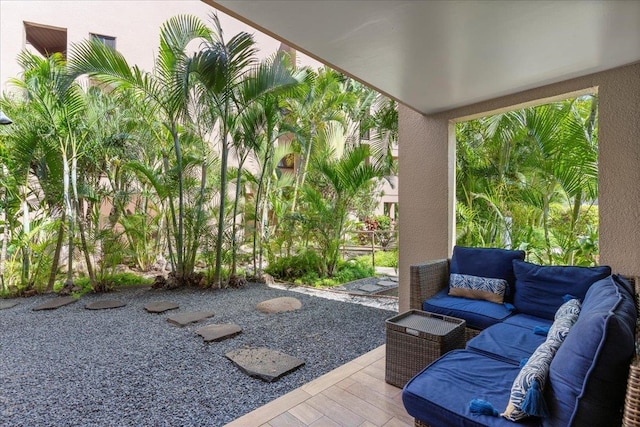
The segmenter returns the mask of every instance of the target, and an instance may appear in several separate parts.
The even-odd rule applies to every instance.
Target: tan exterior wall
[[[0,1],[0,93],[14,88],[6,81],[12,77],[17,77],[21,71],[16,59],[19,53],[28,46],[24,26],[24,21],[67,29],[68,44],[79,42],[89,37],[91,33],[116,37],[116,47],[125,57],[130,64],[135,64],[147,71],[151,71],[158,48],[160,28],[163,23],[171,17],[182,14],[191,14],[199,17],[208,23],[210,14],[216,10],[199,0],[165,0],[161,1],[133,0],[122,1],[104,0],[83,1],[73,0],[30,0],[28,1]],[[261,58],[266,58],[278,50],[280,42],[219,11],[218,15],[226,37],[230,38],[242,30],[254,35]],[[296,56],[300,64],[318,67],[322,64],[300,53]]]
[[[399,161],[402,183],[399,194],[399,202],[402,207],[400,222],[400,311],[409,309],[409,265],[416,263],[450,256],[454,241],[455,141],[453,135],[453,122],[462,118],[476,117],[546,100],[563,98],[567,95],[597,90],[599,95],[599,200],[600,222],[600,263],[610,265],[616,273],[637,276],[640,272],[640,62],[604,72],[590,75],[433,115],[425,116],[404,107],[400,109],[399,136],[400,155]]]

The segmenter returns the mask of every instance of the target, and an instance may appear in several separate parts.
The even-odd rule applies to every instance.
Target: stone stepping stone
[[[13,307],[17,305],[18,303],[14,301],[8,301],[0,300],[0,310],[3,309],[8,309]]]
[[[122,301],[118,300],[100,300],[102,301],[97,301],[87,304],[84,308],[91,310],[97,310],[110,309],[122,307],[126,305],[126,303]]]
[[[50,310],[56,309],[63,306],[73,303],[77,301],[77,299],[71,296],[67,296],[65,297],[61,297],[53,298],[44,303],[33,308],[33,311]]]
[[[376,292],[382,289],[384,289],[380,286],[371,284],[367,284],[360,286],[358,289],[362,291],[371,293]]]
[[[398,285],[398,283],[394,281],[390,280],[382,280],[377,283],[378,286],[389,287],[399,286]]]
[[[297,358],[284,353],[266,348],[243,348],[228,352],[224,355],[229,359],[245,373],[250,376],[255,377],[267,382],[272,382],[277,380],[283,376],[294,371],[304,365],[305,362]]]
[[[230,338],[234,337],[242,332],[242,328],[235,324],[214,324],[212,325],[208,325],[198,329],[196,332],[198,335],[202,336],[205,342],[218,342]]]
[[[163,313],[163,312],[179,308],[179,305],[175,303],[167,301],[156,301],[154,302],[147,303],[144,307],[145,310],[150,313]]]
[[[267,300],[257,304],[256,309],[261,312],[270,314],[284,312],[293,311],[301,309],[302,303],[297,298],[289,297],[281,297],[273,299]]]
[[[190,312],[180,313],[168,318],[167,317],[167,321],[178,326],[183,326],[187,325],[191,323],[195,323],[210,317],[214,316],[214,312],[200,311],[195,312]]]

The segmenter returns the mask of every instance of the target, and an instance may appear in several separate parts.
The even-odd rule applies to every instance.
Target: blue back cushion
[[[563,266],[542,266],[514,259],[513,265],[516,280],[513,303],[519,312],[547,319],[553,320],[556,311],[564,302],[564,296],[568,294],[581,300],[584,298],[590,286],[597,281],[611,275],[611,268],[607,266],[593,267]]]
[[[547,385],[547,401],[551,414],[551,418],[543,420],[545,426],[588,426],[593,427],[621,425],[621,411],[624,401],[629,364],[634,352],[634,330],[637,316],[634,298],[618,276],[610,276],[592,285],[587,293],[578,320],[571,330],[551,363],[549,381]]]
[[[510,250],[495,248],[478,248],[455,246],[453,250],[450,266],[450,273],[462,274],[483,277],[505,279],[509,283],[510,287],[506,294],[511,294],[515,283],[515,278],[513,270],[513,260],[524,260],[525,252],[517,250]]]

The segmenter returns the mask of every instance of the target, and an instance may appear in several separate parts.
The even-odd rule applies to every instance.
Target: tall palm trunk
[[[191,272],[185,271],[184,258],[184,192],[182,154],[181,146],[175,123],[176,122],[172,121],[170,130],[173,139],[176,161],[178,184],[178,226],[176,235],[177,275],[179,281],[184,280],[186,274]]]
[[[224,233],[225,215],[227,176],[227,168],[229,151],[228,142],[228,138],[226,126],[226,122],[228,118],[228,105],[225,109],[225,115],[222,119],[222,143],[221,164],[220,187],[219,217],[218,220],[218,235],[216,245],[216,255],[215,266],[214,281],[217,286],[221,286],[222,248]]]
[[[62,151],[63,161],[63,194],[68,224],[68,250],[67,277],[65,283],[65,288],[70,289],[74,286],[73,274],[73,263],[74,241],[74,236],[75,232],[74,225],[75,222],[73,205],[70,192],[70,168],[67,153],[67,148],[65,144]]]
[[[299,180],[296,180],[293,193],[291,209],[291,213],[295,212],[299,190],[299,189],[303,187],[306,179],[309,164],[312,150],[312,144],[313,136],[315,132],[315,127],[313,125],[311,135],[309,139],[305,148],[302,171],[301,171]]]
[[[64,231],[65,227],[66,213],[63,211],[61,216],[56,245],[52,262],[51,269],[47,286],[47,291],[49,292],[53,291],[53,289],[58,269],[59,261],[64,239]]]

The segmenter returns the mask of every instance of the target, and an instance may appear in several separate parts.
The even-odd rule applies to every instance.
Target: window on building
[[[91,36],[92,39],[99,41],[105,45],[110,47],[114,49],[116,48],[116,41],[115,37],[97,34],[92,33]]]
[[[56,53],[60,53],[65,56],[67,51],[67,29],[53,26],[28,22],[24,21],[25,34],[27,43],[31,44],[39,53],[46,57]]]

